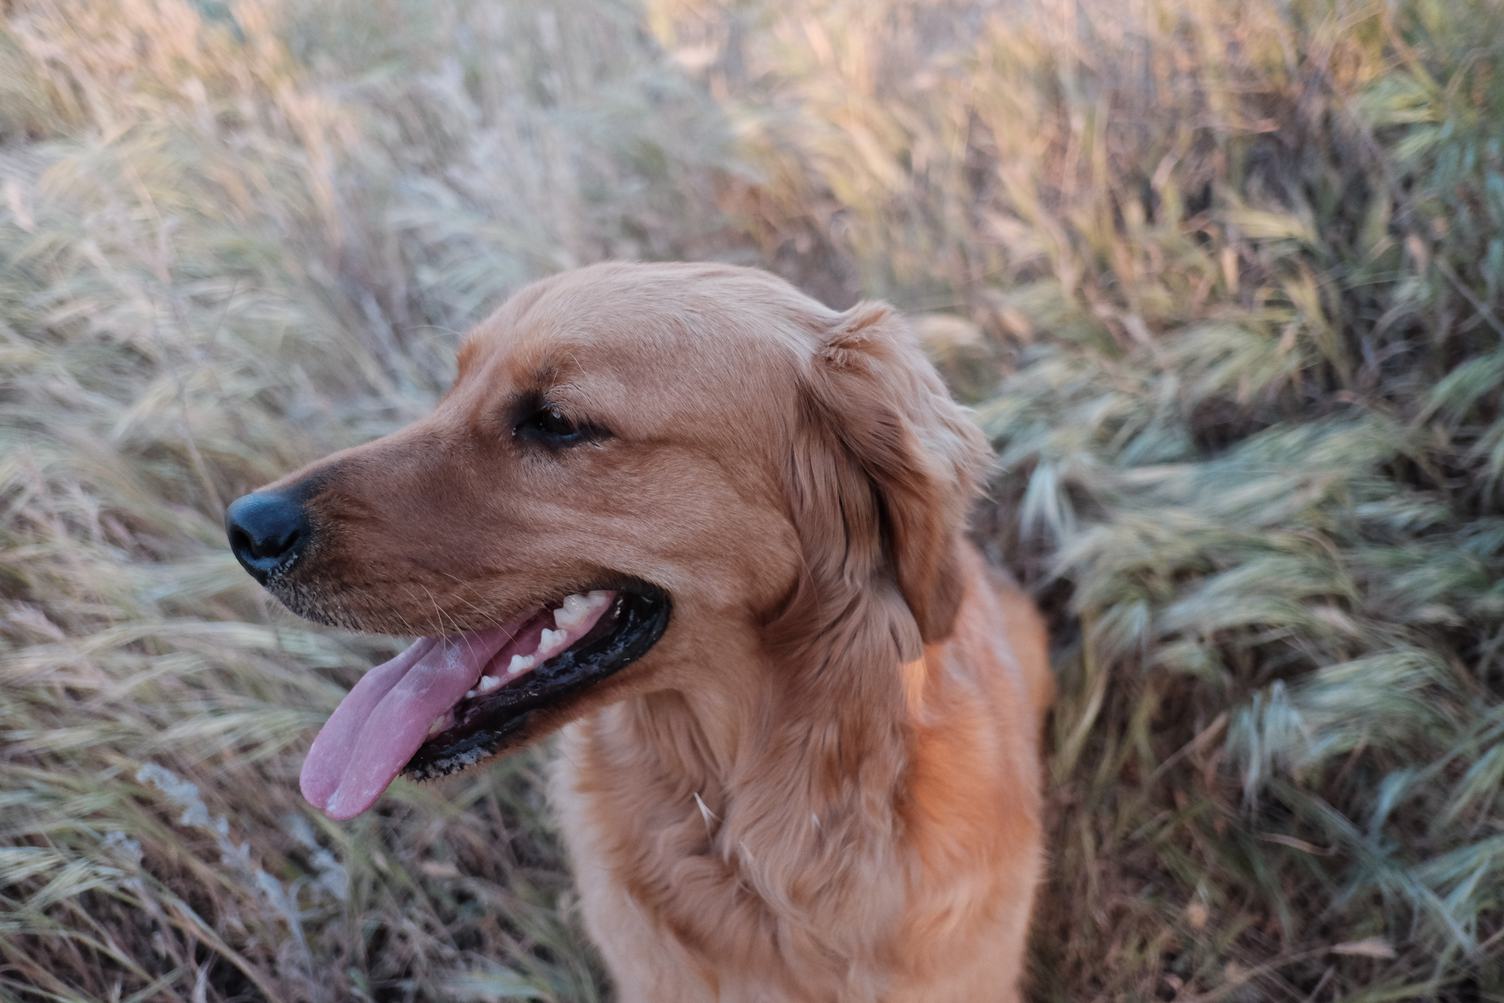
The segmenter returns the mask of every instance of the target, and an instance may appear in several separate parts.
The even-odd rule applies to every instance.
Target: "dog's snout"
[[[232,503],[226,511],[226,529],[231,549],[242,566],[259,582],[265,583],[272,574],[289,569],[308,544],[311,534],[306,511],[300,503],[282,492],[260,491],[243,496]]]

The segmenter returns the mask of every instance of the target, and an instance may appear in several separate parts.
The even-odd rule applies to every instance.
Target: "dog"
[[[315,738],[300,776],[304,797],[335,820],[368,810],[399,773],[420,780],[448,775],[560,731],[552,793],[591,934],[624,1002],[907,1001],[972,1003],[1019,998],[1030,910],[1042,872],[1040,730],[1052,694],[1044,628],[1034,605],[968,541],[966,520],[990,451],[891,307],[873,302],[836,312],[761,271],[718,264],[611,264],[570,271],[525,287],[463,340],[456,379],[427,418],[376,441],[332,455],[232,503],[226,515],[230,545],[243,566],[293,612],[330,625],[423,638],[362,677]]]

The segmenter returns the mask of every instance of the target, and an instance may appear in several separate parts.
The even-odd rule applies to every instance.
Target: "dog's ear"
[[[828,627],[863,603],[900,598],[913,620],[888,624],[904,658],[916,657],[921,644],[943,639],[952,630],[965,582],[958,565],[968,511],[989,455],[985,440],[964,409],[954,402],[902,319],[887,304],[863,303],[840,315],[822,337],[803,377],[802,410],[791,456],[790,504],[801,541],[807,578],[794,602],[846,605],[818,616]]]

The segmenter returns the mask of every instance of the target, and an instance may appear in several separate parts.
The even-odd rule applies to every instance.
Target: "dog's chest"
[[[902,905],[888,846],[864,831],[848,805],[811,805],[781,789],[729,792],[676,777],[654,776],[646,765],[609,746],[585,724],[565,730],[555,777],[554,801],[573,866],[587,926],[617,978],[649,979],[658,1000],[678,981],[655,984],[649,977],[663,965],[700,974],[705,984],[719,986],[718,999],[743,998],[729,987],[750,974],[768,997],[751,992],[745,998],[791,998],[816,989],[812,977],[829,982],[823,998],[836,999],[850,991],[851,960],[864,957],[873,963],[856,967],[878,971],[876,955]],[[800,972],[798,990],[783,985],[780,973]],[[887,879],[874,883],[869,876],[884,873]]]

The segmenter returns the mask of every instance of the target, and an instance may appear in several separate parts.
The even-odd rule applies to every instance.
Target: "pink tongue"
[[[393,659],[367,672],[334,711],[311,745],[301,771],[300,785],[304,798],[333,819],[350,819],[371,807],[425,741],[431,721],[454,705],[474,686],[487,662],[506,644],[520,623],[451,637],[420,639]]]

